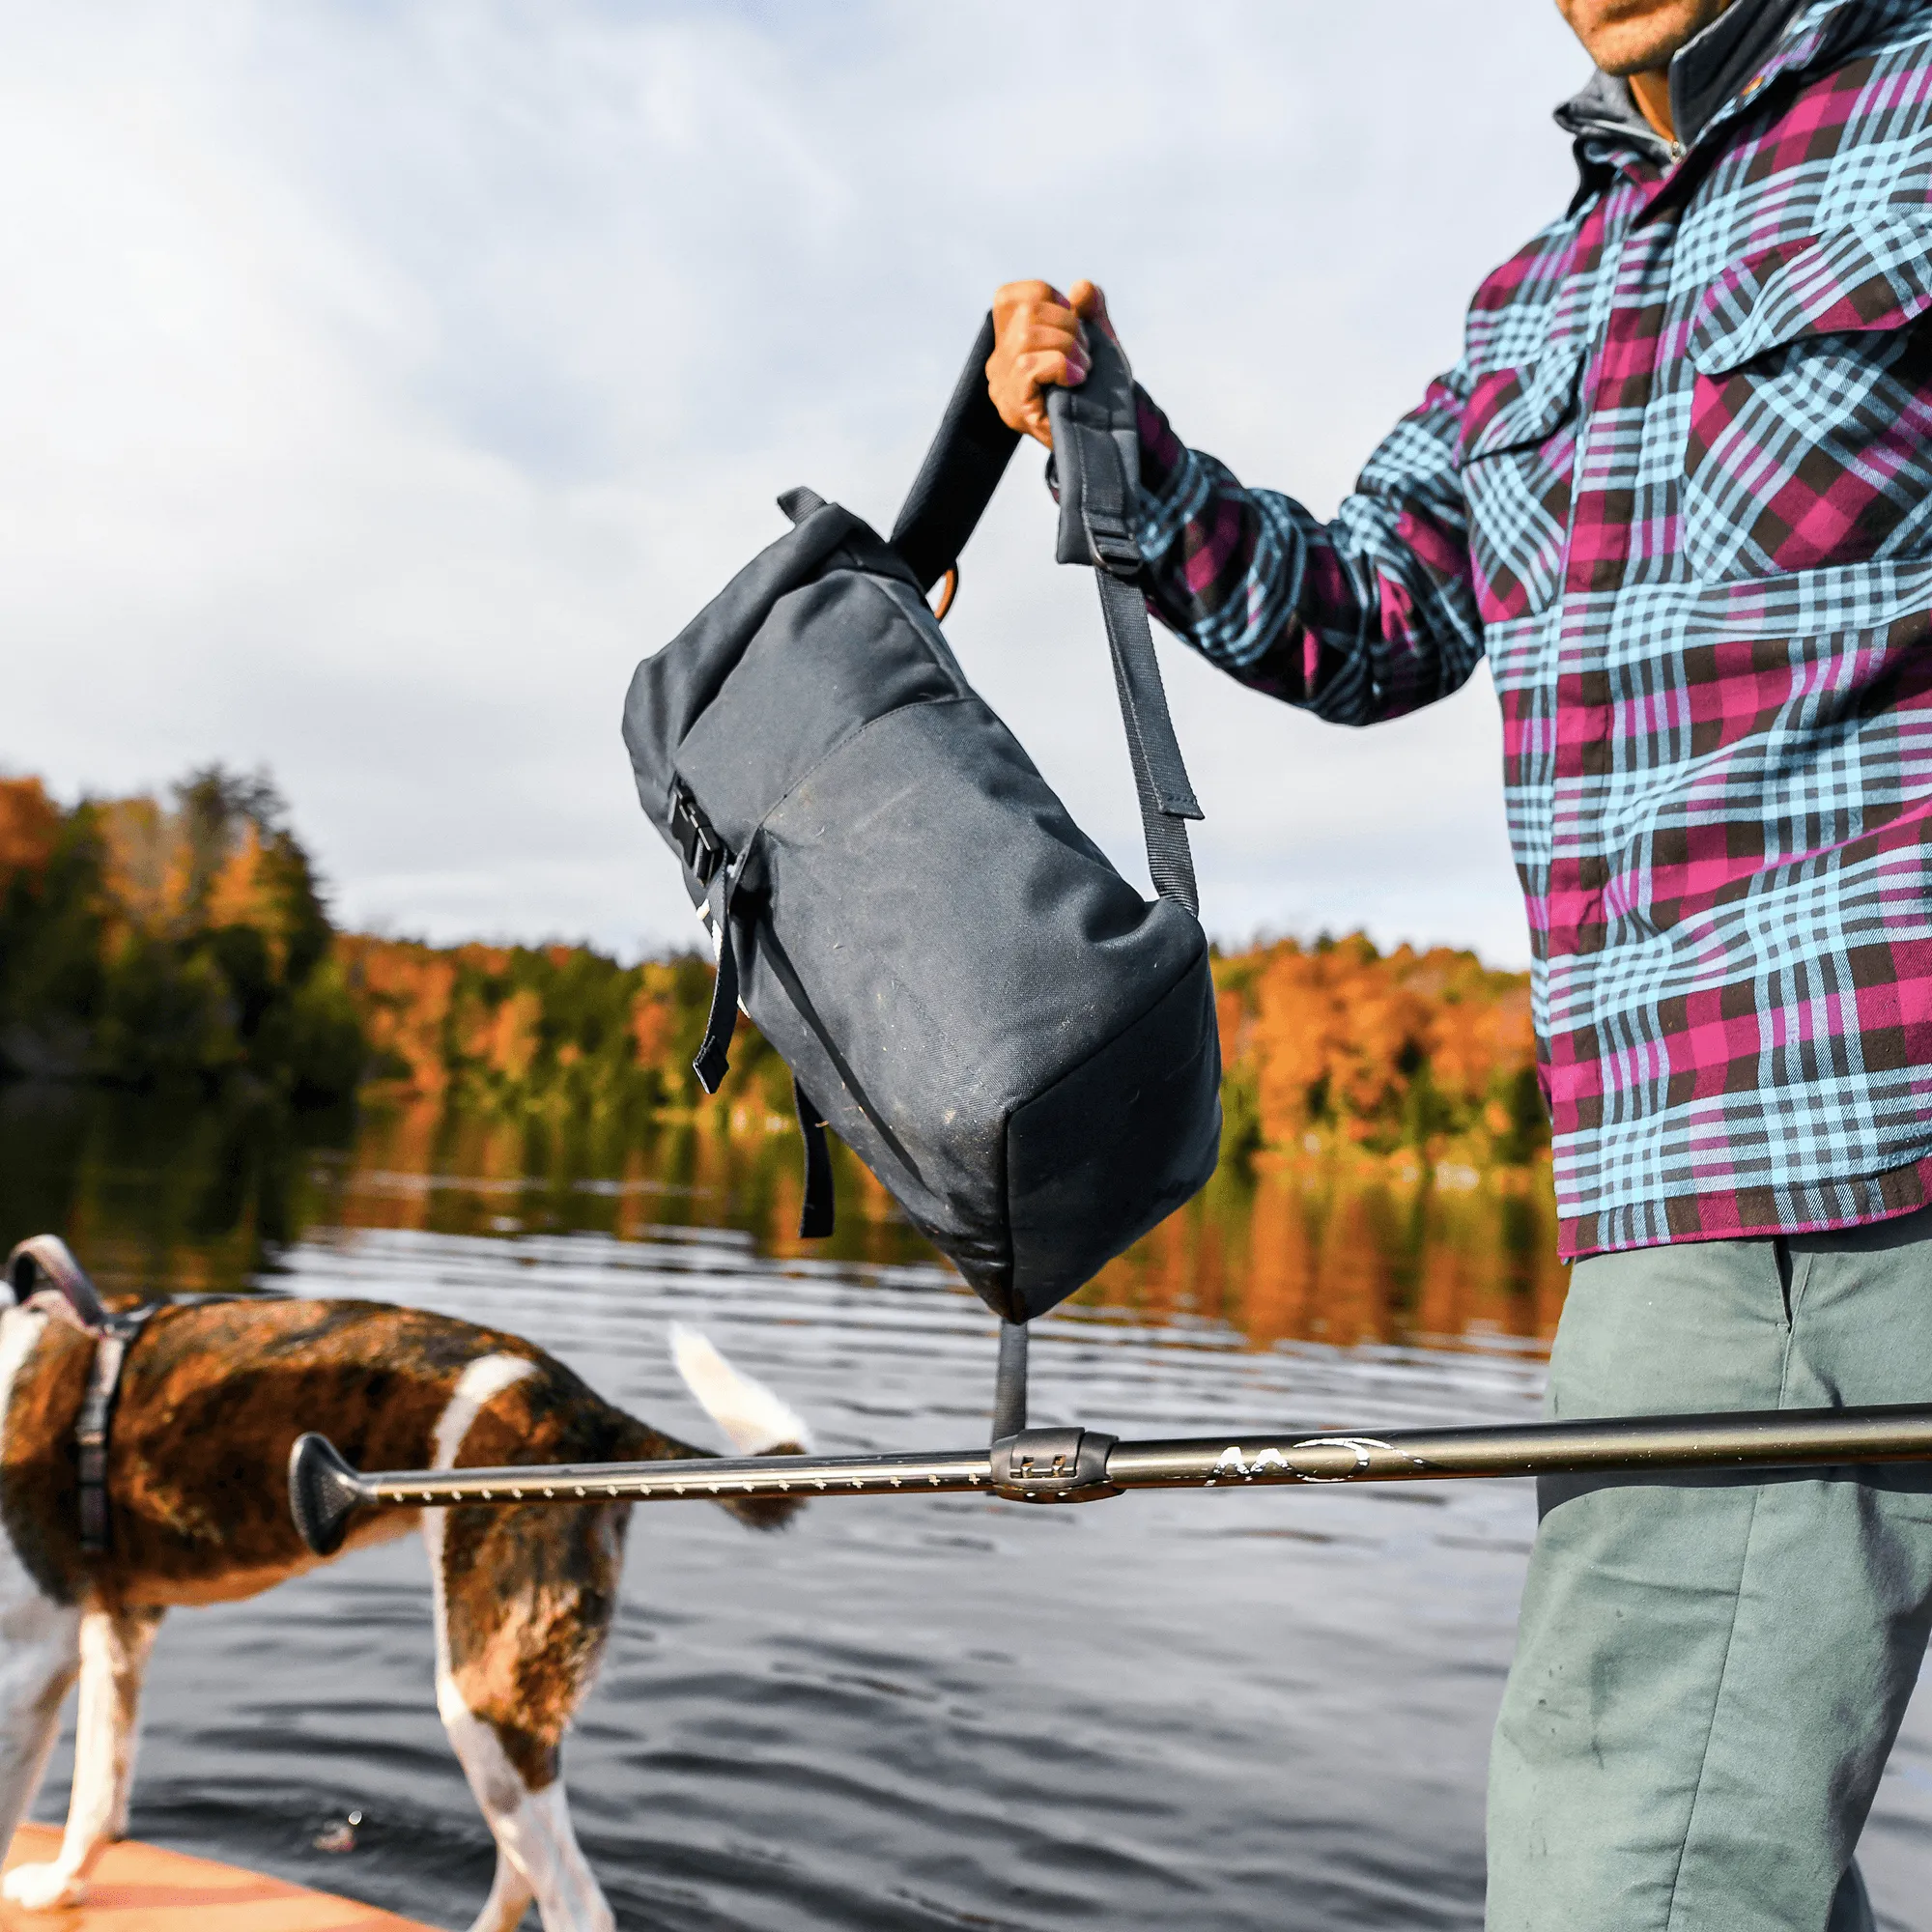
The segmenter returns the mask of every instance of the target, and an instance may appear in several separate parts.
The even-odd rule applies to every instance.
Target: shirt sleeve
[[[1365,724],[1406,713],[1450,695],[1468,679],[1484,648],[1457,451],[1468,384],[1461,367],[1431,384],[1422,403],[1380,445],[1334,520],[1326,525],[1280,492],[1246,489],[1219,460],[1182,444],[1154,402],[1137,387],[1142,473],[1139,527],[1149,609],[1186,642],[1244,683],[1339,724]]]

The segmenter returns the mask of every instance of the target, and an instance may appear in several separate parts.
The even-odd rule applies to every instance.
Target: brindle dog
[[[167,1608],[247,1598],[316,1564],[291,1521],[284,1475],[293,1440],[305,1429],[324,1431],[357,1466],[374,1469],[700,1457],[705,1454],[618,1411],[562,1365],[521,1338],[417,1310],[355,1301],[242,1300],[164,1308],[153,1316],[126,1360],[109,1454],[110,1550],[91,1556],[80,1547],[74,1426],[92,1361],[92,1339],[34,1305],[0,1313],[0,1838],[3,1846],[38,1789],[69,1688],[80,1680],[75,1760],[69,1818],[59,1858],[7,1874],[4,1897],[31,1909],[76,1903],[98,1856],[126,1827],[143,1668]],[[494,1883],[473,1932],[511,1932],[534,1899],[546,1932],[603,1932],[613,1917],[576,1842],[558,1772],[562,1737],[593,1676],[614,1610],[628,1504],[369,1511],[352,1523],[346,1548],[423,1530],[434,1576],[438,1710],[498,1848]],[[674,1341],[679,1369],[740,1454],[795,1452],[806,1433],[791,1410],[686,1330]],[[725,1504],[755,1527],[782,1521],[791,1505]]]

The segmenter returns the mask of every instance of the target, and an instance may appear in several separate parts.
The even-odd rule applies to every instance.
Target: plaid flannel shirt
[[[1367,724],[1446,696],[1487,652],[1503,713],[1509,823],[1532,934],[1535,1012],[1566,1254],[1859,1224],[1932,1201],[1932,0],[1809,0],[1681,154],[1598,125],[1577,141],[1583,181],[1572,209],[1484,282],[1469,311],[1464,355],[1381,445],[1332,523],[1185,448],[1144,396],[1142,530],[1150,606],[1181,637],[1241,680],[1340,724]]]

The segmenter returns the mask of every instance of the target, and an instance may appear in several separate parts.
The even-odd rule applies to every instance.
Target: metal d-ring
[[[944,622],[956,597],[959,582],[959,571],[956,563],[949,567],[940,581],[941,595],[933,613],[937,622]]]

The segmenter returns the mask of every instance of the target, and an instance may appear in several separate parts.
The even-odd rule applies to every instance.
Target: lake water
[[[609,1661],[565,1755],[578,1827],[624,1927],[668,1932],[1190,1927],[1190,1932],[1479,1926],[1483,1766],[1534,1518],[1529,1486],[1502,1482],[1351,1491],[1147,1494],[1060,1513],[962,1497],[815,1502],[785,1535],[758,1538],[701,1503],[640,1508]],[[995,1324],[849,1167],[840,1175],[844,1231],[825,1256],[783,1237],[797,1206],[796,1140],[777,1133],[557,1136],[401,1115],[371,1121],[344,1147],[305,1147],[266,1116],[174,1113],[0,1093],[0,1238],[58,1227],[110,1286],[245,1287],[393,1299],[516,1329],[550,1349],[625,1407],[702,1442],[713,1437],[665,1358],[666,1323],[691,1321],[806,1412],[828,1451],[968,1446],[985,1431]],[[1034,1416],[1135,1435],[1516,1420],[1532,1416],[1562,1288],[1539,1194],[1457,1174],[1344,1174],[1315,1164],[1222,1179],[1067,1310],[1034,1325]],[[488,1888],[491,1847],[434,1715],[427,1570],[415,1543],[367,1552],[247,1604],[173,1615],[155,1660],[132,1833],[384,1904],[437,1925],[467,1926]],[[1932,1861],[1932,1720],[1915,1710],[1884,1784],[1862,1855],[1888,1926],[1919,1927]],[[327,1853],[313,1842],[353,1810],[363,1814],[354,1850]],[[64,1810],[65,1748],[36,1815]]]

